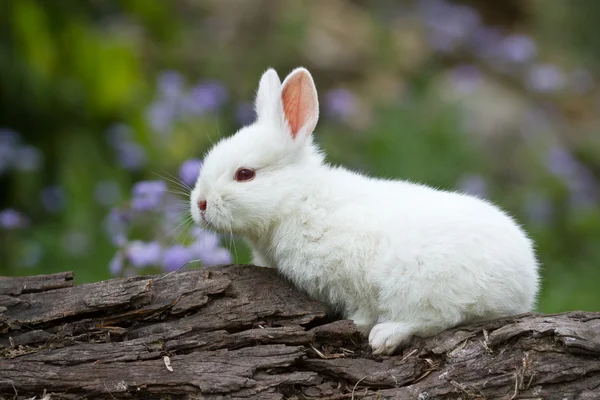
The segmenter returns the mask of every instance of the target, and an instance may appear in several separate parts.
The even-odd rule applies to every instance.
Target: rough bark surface
[[[274,270],[248,266],[229,266],[163,275],[132,277],[82,285],[72,285],[73,273],[0,279],[0,398],[89,398],[112,399],[128,398],[251,399],[476,399],[600,399],[600,313],[575,312],[552,315],[528,314],[478,325],[459,327],[426,339],[416,338],[395,357],[373,357],[367,344],[350,321],[332,319],[323,305],[310,299],[279,278]]]

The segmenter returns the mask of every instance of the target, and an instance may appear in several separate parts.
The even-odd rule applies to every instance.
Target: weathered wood
[[[390,357],[373,357],[365,340],[350,321],[333,321],[325,306],[306,297],[277,276],[274,270],[249,266],[230,266],[162,275],[126,278],[73,286],[71,272],[39,277],[0,278],[0,398],[30,398],[51,392],[51,398],[117,398],[274,399],[290,398],[369,399],[395,398],[400,399],[600,399],[600,313],[575,312],[551,315],[529,314],[446,331],[432,338],[416,338],[400,354]]]
[[[73,286],[73,272],[64,272],[55,274],[19,277],[0,277],[0,295],[18,295],[24,293],[30,293]]]

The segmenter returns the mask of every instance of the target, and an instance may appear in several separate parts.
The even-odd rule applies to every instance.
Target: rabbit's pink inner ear
[[[307,129],[306,135],[310,135],[315,126],[318,113],[318,108],[316,90],[310,76],[304,71],[300,71],[295,74],[286,82],[281,95],[285,116],[290,128],[292,137],[295,139],[297,135],[303,128]]]

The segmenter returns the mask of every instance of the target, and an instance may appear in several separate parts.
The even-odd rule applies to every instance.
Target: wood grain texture
[[[328,317],[326,307],[298,292],[271,269],[248,266],[228,266],[164,275],[132,277],[74,286],[72,273],[0,279],[0,398],[41,398],[46,392],[51,398],[144,399],[304,399],[308,398],[337,399],[600,399],[600,313],[575,312],[551,315],[530,314],[449,330],[431,338],[416,338],[400,354],[390,357],[373,357],[366,342],[351,322]]]

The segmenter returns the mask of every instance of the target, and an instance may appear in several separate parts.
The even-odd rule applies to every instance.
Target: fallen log
[[[72,273],[0,279],[0,398],[78,398],[117,399],[123,398],[258,399],[387,399],[600,399],[600,313],[576,312],[548,315],[531,313],[481,324],[451,329],[431,338],[416,338],[396,356],[375,357],[351,321],[338,320],[327,312],[326,307],[297,291],[270,269],[247,266],[227,266],[162,275],[130,277],[74,286]]]

